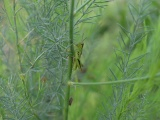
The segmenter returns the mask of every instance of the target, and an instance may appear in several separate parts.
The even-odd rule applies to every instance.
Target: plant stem
[[[18,56],[19,63],[20,71],[23,72],[22,69],[21,60],[19,46],[19,42],[18,44],[19,40],[18,33],[17,25],[16,12],[17,14],[16,9],[16,4],[15,0],[13,0],[13,4],[14,18],[13,16],[14,20],[14,28],[16,39],[17,52]]]
[[[151,76],[146,76],[142,77],[136,78],[121,80],[114,81],[104,82],[93,82],[95,83],[91,82],[87,82],[81,83],[73,82],[71,81],[67,83],[71,86],[88,86],[101,85],[105,85],[116,84],[123,83],[132,82],[145,80],[151,78]],[[155,77],[160,77],[160,73],[159,73],[154,76]]]
[[[68,116],[69,108],[69,104],[70,90],[70,86],[71,85],[67,84],[66,94],[65,99],[65,107],[64,111],[65,109],[64,114],[64,120],[68,120]]]
[[[71,79],[73,62],[74,49],[73,44],[73,33],[74,27],[73,29],[74,19],[73,13],[74,11],[74,0],[70,0],[70,14],[69,29],[69,40],[70,52],[69,57],[68,72],[68,81],[72,80]],[[65,104],[64,109],[64,120],[68,120],[69,105],[70,90],[70,84],[67,84],[65,99],[65,103],[63,104]]]

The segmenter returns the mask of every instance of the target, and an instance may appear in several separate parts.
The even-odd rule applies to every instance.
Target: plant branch
[[[82,9],[92,0],[88,0],[83,4],[78,8],[78,9],[74,11],[74,16]]]
[[[69,40],[70,52],[69,57],[68,72],[68,79],[66,80],[70,81],[71,79],[73,62],[74,49],[73,44],[73,35],[74,31],[73,33],[74,27],[73,29],[74,19],[74,14],[73,16],[74,8],[74,0],[70,0],[71,5],[70,8],[70,14],[69,29]],[[70,91],[70,86],[68,83],[67,85],[65,98],[65,102],[64,105],[65,103],[64,110],[64,120],[68,120],[69,103]]]
[[[18,57],[19,63],[20,71],[23,72],[22,69],[21,60],[19,46],[19,38],[18,33],[17,24],[16,13],[17,15],[16,8],[16,4],[15,0],[13,0],[13,4],[14,18],[13,16],[14,22],[14,28],[16,39],[17,53],[18,51],[17,55],[18,53]]]
[[[68,85],[73,86],[89,86],[100,85],[104,85],[117,84],[131,82],[139,81],[146,80],[152,77],[150,76],[146,76],[142,77],[136,78],[121,80],[112,81],[106,82],[93,82],[95,83],[91,82],[87,82],[79,83],[70,81],[69,80]],[[160,77],[160,73],[158,73],[153,77]]]

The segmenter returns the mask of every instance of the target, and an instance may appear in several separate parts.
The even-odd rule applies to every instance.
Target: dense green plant
[[[2,72],[3,77],[2,76],[1,90],[3,93],[1,97],[2,102],[1,107],[3,113],[2,118],[5,119],[51,119],[53,118],[58,119],[62,119],[63,101],[67,101],[68,101],[68,97],[64,100],[64,88],[68,80],[71,80],[73,59],[72,58],[74,53],[73,46],[77,41],[73,42],[73,38],[79,40],[84,38],[77,38],[81,35],[77,35],[77,28],[80,23],[86,22],[92,18],[92,19],[97,16],[95,15],[88,16],[90,10],[98,8],[103,6],[105,2],[101,5],[98,5],[102,3],[95,0],[91,1],[79,1],[75,2],[76,8],[78,8],[74,10],[74,1],[68,1],[64,0],[56,1],[58,0],[26,1],[22,0],[18,1],[13,0],[12,2],[4,0],[1,2],[2,6],[1,12],[2,11],[4,19],[2,20],[3,26],[1,26],[3,31],[1,35],[2,39],[1,42],[4,43],[1,48],[8,49],[8,51],[2,49],[1,51],[3,55],[2,57],[8,56],[6,64],[2,70],[3,71],[7,71],[6,75]],[[68,109],[68,102],[66,102],[65,108]],[[66,120],[69,113],[65,112]],[[3,53],[5,52],[11,52],[12,57],[8,55],[11,53]],[[11,76],[11,78],[6,79],[6,76]],[[2,91],[8,89],[10,90],[8,92]],[[68,51],[69,47],[70,49],[71,55]],[[5,59],[0,60],[5,63]],[[66,73],[68,70],[68,79]],[[69,55],[69,63],[67,63],[68,59]],[[70,5],[72,9],[70,11]],[[13,48],[13,51],[9,50]],[[7,107],[8,105],[13,107]],[[75,19],[73,22],[73,18]]]

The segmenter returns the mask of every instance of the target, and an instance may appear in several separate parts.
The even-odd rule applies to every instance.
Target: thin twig
[[[112,81],[104,82],[93,82],[95,83],[91,82],[85,82],[81,83],[69,81],[68,84],[71,86],[88,86],[103,85],[110,85],[124,83],[133,82],[145,80],[152,78],[151,76],[145,76],[143,77],[136,78],[121,80]],[[159,73],[154,76],[155,77],[160,77],[160,73]]]
[[[73,62],[74,49],[73,44],[73,35],[74,31],[73,33],[74,27],[73,29],[74,19],[74,14],[73,16],[74,8],[74,0],[70,0],[71,5],[70,8],[70,14],[69,29],[70,27],[69,32],[69,40],[70,52],[69,57],[68,72],[68,81],[72,80],[71,79]],[[70,90],[70,86],[68,83],[67,85],[65,99],[64,114],[64,120],[68,120],[69,105]]]

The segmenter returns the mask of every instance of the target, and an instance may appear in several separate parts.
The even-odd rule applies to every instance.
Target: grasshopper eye
[[[82,48],[83,48],[84,44],[85,43],[81,43]]]

